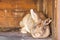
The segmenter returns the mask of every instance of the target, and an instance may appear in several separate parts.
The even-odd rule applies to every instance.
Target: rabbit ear
[[[30,9],[31,16],[34,21],[37,22],[38,22],[38,18],[37,14],[32,10],[34,9]]]
[[[51,22],[53,21],[49,18],[45,20],[44,23],[46,25],[47,25]]]

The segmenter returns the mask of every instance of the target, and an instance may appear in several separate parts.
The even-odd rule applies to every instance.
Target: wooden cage
[[[57,25],[56,26],[57,20],[57,14],[56,16],[57,12],[57,0],[0,0],[0,28],[4,29],[2,28],[9,28],[7,29],[12,28],[19,28],[19,23],[22,18],[26,13],[27,12],[32,8],[37,10],[38,11],[43,11],[47,16],[53,20],[51,24],[51,33],[52,35],[50,36],[52,37],[46,38],[49,40],[49,38],[52,40],[55,39],[53,40],[57,40],[57,29],[56,31]],[[42,39],[42,40],[46,40],[47,39]]]

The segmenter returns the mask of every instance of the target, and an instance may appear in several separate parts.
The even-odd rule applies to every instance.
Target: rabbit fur
[[[30,14],[27,14],[22,20],[21,22],[20,20],[20,26],[22,27],[21,32],[22,33],[31,33],[32,37],[35,38],[45,38],[49,36],[50,34],[50,30],[49,25],[52,20],[49,18],[48,18],[44,20],[43,20],[40,18],[38,16],[33,10],[34,9],[30,9]],[[40,14],[40,16],[41,16],[41,15]]]

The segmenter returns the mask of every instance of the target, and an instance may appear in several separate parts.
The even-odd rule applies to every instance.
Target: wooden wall
[[[5,8],[9,8],[7,9],[11,8],[9,9],[20,8],[28,9],[32,8],[36,8],[35,2],[32,0],[1,0],[0,3],[0,8],[4,9]]]
[[[21,19],[23,16],[24,14],[25,16],[27,12],[25,11],[30,9],[32,9],[30,8],[37,9],[37,11],[43,11],[46,15],[47,13],[47,16],[52,18],[52,0],[44,0],[46,1],[42,0],[0,0],[0,27],[15,27],[19,26],[19,23]],[[17,13],[17,8],[18,10],[18,12]],[[19,11],[23,11],[21,12],[19,12]],[[46,6],[43,6],[44,5]],[[44,9],[45,8],[47,9]]]
[[[22,11],[25,10],[23,11],[28,10],[31,8],[35,9],[36,7],[36,3],[32,0],[0,0],[0,27],[15,27],[19,26],[19,23],[21,19],[25,13],[23,12],[15,12],[16,10],[14,9],[18,9]]]
[[[55,0],[43,0],[43,11],[48,17],[52,18],[53,17],[53,13],[54,9],[53,7],[54,5],[53,1]]]

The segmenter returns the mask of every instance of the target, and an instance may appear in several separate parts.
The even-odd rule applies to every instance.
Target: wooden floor
[[[19,32],[0,32],[0,39],[3,40],[52,40],[52,37],[49,37],[44,39],[40,39],[32,38],[30,34],[22,34]]]

